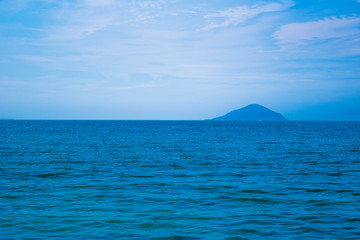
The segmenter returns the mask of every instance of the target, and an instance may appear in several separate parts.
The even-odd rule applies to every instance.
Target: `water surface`
[[[204,121],[0,121],[0,239],[210,239],[360,239],[360,122],[226,122]]]

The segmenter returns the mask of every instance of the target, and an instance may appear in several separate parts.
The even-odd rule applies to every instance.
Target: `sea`
[[[0,239],[151,239],[166,240],[269,239],[360,239],[360,122],[236,122],[214,121],[48,121],[2,120],[0,124]]]

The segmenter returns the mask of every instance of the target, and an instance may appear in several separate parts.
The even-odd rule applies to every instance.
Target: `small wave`
[[[67,174],[65,173],[46,173],[42,174],[38,174],[37,177],[44,178],[56,178]]]
[[[333,202],[326,201],[320,200],[309,200],[306,202],[315,206],[328,206],[337,205],[337,203]]]
[[[341,190],[337,190],[333,192],[340,193],[350,193],[354,192],[354,190],[342,189]]]
[[[127,176],[125,177],[134,178],[153,178],[156,176],[152,175],[133,175],[131,176]]]
[[[316,193],[328,191],[325,189],[306,189],[307,192],[312,192]]]
[[[320,233],[328,233],[327,231],[311,227],[310,227],[304,226],[306,227],[300,227],[293,230],[300,232],[301,233],[315,233],[313,232]]]
[[[226,240],[249,240],[251,239],[247,238],[236,236],[238,237],[234,237],[226,238]]]
[[[23,197],[21,196],[10,195],[6,195],[4,196],[0,196],[0,200],[1,198],[8,199],[19,199]]]
[[[360,218],[358,217],[354,217],[356,218],[349,218],[342,220],[345,222],[360,222]]]
[[[87,227],[100,227],[105,225],[105,223],[103,222],[97,221],[93,221],[91,222],[87,222],[80,224],[80,226]]]
[[[249,202],[263,204],[275,204],[282,203],[282,201],[278,200],[268,199],[252,198],[238,198],[234,199],[235,201],[244,202]]]
[[[251,189],[247,189],[242,191],[244,193],[255,193],[264,194],[268,193],[268,192],[261,190]]]
[[[202,238],[187,236],[176,235],[172,236],[166,237],[162,237],[150,238],[153,240],[199,240]]]
[[[342,173],[340,172],[336,172],[338,173],[329,173],[326,175],[331,176],[342,176]]]
[[[296,217],[293,219],[297,220],[306,221],[317,219],[319,218],[315,216],[301,216],[300,217]]]

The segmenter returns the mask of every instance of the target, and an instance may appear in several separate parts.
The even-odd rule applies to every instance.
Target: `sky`
[[[196,0],[155,0],[151,1],[125,0],[0,0],[0,118],[29,119],[188,120],[210,119],[253,103],[260,104],[280,113],[292,120],[360,120],[360,0]]]

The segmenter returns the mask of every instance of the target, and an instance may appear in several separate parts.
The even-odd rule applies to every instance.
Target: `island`
[[[261,105],[257,104],[252,104],[247,106],[233,111],[226,114],[226,115],[214,118],[208,120],[223,121],[288,121],[288,119],[283,116],[279,113],[273,111]]]

